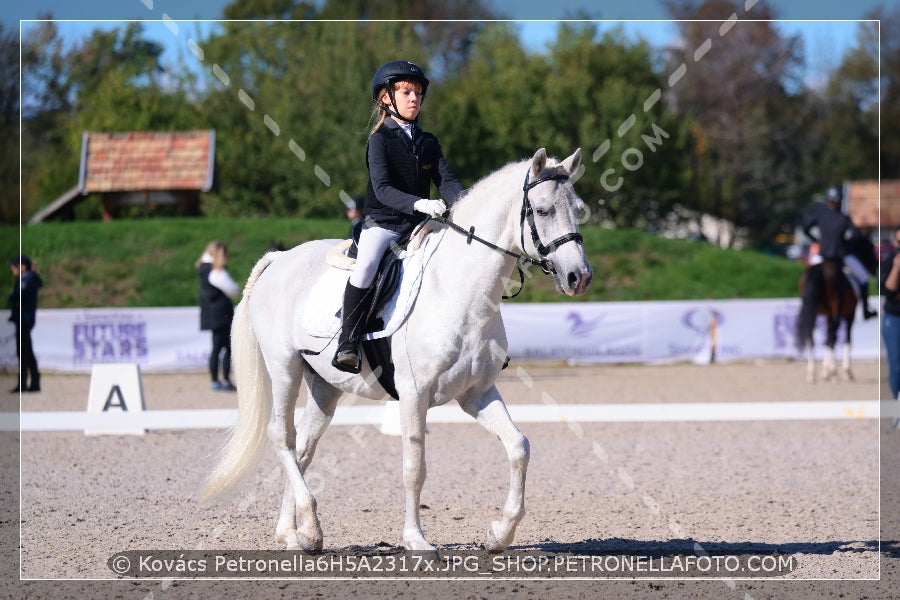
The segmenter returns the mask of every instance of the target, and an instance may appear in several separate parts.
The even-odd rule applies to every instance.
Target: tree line
[[[336,217],[343,213],[343,200],[366,193],[365,142],[371,124],[370,78],[381,63],[400,57],[419,63],[431,79],[420,125],[439,136],[450,164],[465,187],[509,162],[530,156],[540,146],[559,158],[582,146],[585,168],[575,187],[591,208],[590,223],[658,231],[698,221],[703,213],[723,219],[748,232],[750,244],[765,245],[781,232],[789,232],[812,198],[845,180],[899,177],[900,9],[877,11],[872,18],[881,18],[881,116],[879,133],[879,22],[859,22],[856,43],[824,81],[813,86],[803,79],[804,50],[800,38],[783,36],[770,20],[778,16],[764,5],[745,16],[743,2],[667,0],[663,4],[679,25],[680,43],[664,50],[589,21],[565,21],[543,53],[526,49],[513,23],[498,21],[482,0],[452,0],[438,4],[394,1],[309,3],[292,0],[243,0],[226,6],[221,26],[200,39],[187,61],[201,60],[201,68],[162,64],[163,47],[147,38],[140,22],[93,34],[67,48],[52,21],[28,29],[21,45],[22,95],[18,100],[18,43],[11,33],[0,30],[4,143],[0,213],[3,222],[18,222],[18,166],[12,162],[21,110],[22,220],[76,184],[83,131],[216,129],[219,189],[203,199],[203,211],[210,215]],[[99,218],[98,202],[89,198],[76,210],[77,218]],[[736,22],[726,36],[717,31],[731,13],[760,20]]]

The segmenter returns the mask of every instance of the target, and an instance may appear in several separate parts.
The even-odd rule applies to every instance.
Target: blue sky
[[[54,18],[96,20],[161,19],[164,12],[175,20],[204,19],[220,19],[225,6],[232,0],[77,0],[32,0],[28,2],[7,2],[2,10],[4,24],[10,25],[24,19],[34,19],[47,12],[51,12]],[[512,19],[553,19],[570,18],[581,11],[591,18],[619,20],[624,19],[666,19],[667,15],[657,0],[552,0],[486,0],[495,10]],[[888,5],[889,1],[864,0],[760,0],[759,4],[766,3],[777,11],[778,19],[797,19],[862,19],[875,5]]]
[[[203,32],[216,25],[212,23],[188,23],[192,20],[218,20],[232,0],[63,0],[36,0],[26,3],[22,2],[2,8],[2,23],[12,29],[19,28],[19,20],[33,20],[50,13],[54,19],[70,21],[59,24],[61,34],[73,42],[98,27],[114,27],[124,20],[145,20],[145,34],[165,45],[167,51],[164,60],[173,62],[180,57],[192,60],[188,42],[198,36],[198,28]],[[611,21],[628,20],[623,24],[629,36],[641,36],[656,45],[666,45],[676,36],[676,29],[657,0],[607,0],[603,2],[580,0],[487,0],[500,16],[518,20],[534,20],[519,24],[523,44],[537,52],[556,36],[556,20],[583,16]],[[828,0],[758,0],[757,8],[767,3],[781,19],[778,25],[786,35],[800,34],[804,39],[807,59],[807,78],[818,79],[817,75],[837,65],[845,49],[854,43],[857,24],[853,21],[866,18],[872,9],[885,3],[879,0],[857,0],[853,2]],[[601,31],[614,26],[614,21],[600,24]],[[738,18],[752,18],[753,8]]]

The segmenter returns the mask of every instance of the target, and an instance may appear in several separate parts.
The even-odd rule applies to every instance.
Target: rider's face
[[[405,81],[401,81],[394,85],[394,99],[397,111],[402,117],[411,121],[418,116],[424,97],[421,91],[421,87],[418,83]],[[382,97],[382,102],[390,106],[390,99],[385,91]]]

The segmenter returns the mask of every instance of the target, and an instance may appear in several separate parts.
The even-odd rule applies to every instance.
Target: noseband
[[[524,262],[539,266],[545,274],[552,274],[556,272],[552,264],[546,257],[560,246],[570,241],[574,241],[583,245],[583,236],[576,232],[566,234],[552,241],[546,247],[542,244],[535,224],[533,207],[528,197],[528,191],[541,183],[552,180],[568,180],[569,176],[565,174],[549,175],[530,182],[530,168],[526,175],[523,187],[523,198],[520,216],[521,247],[523,253],[516,253],[496,245],[476,235],[474,225],[467,230],[444,217],[430,217],[434,220],[444,224],[466,236],[466,241],[468,245],[474,240],[498,252],[517,259],[516,265],[520,279],[520,288],[511,296],[503,296],[503,299],[511,299],[518,295],[524,287],[524,274],[519,263]],[[530,228],[532,240],[540,258],[536,259],[524,253],[524,233],[526,220]]]

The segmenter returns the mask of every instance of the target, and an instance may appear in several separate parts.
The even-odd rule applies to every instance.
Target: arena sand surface
[[[531,445],[525,514],[512,548],[551,556],[566,552],[594,556],[695,556],[699,548],[712,555],[781,555],[793,557],[795,570],[776,579],[732,579],[724,572],[705,580],[603,574],[590,580],[565,580],[516,570],[510,578],[463,580],[441,577],[394,580],[118,580],[106,564],[111,556],[125,550],[279,550],[272,536],[285,481],[272,451],[267,451],[254,476],[236,497],[210,506],[193,499],[225,432],[205,429],[152,431],[143,436],[86,436],[79,432],[10,432],[0,434],[3,443],[3,562],[8,573],[0,587],[3,597],[164,599],[238,597],[271,598],[322,597],[555,598],[896,598],[900,549],[900,479],[896,471],[900,434],[886,419],[847,420],[582,423],[521,423]],[[807,385],[803,365],[786,360],[743,364],[573,367],[513,364],[497,382],[508,404],[599,403],[873,400],[884,394],[878,362],[856,364],[856,382]],[[308,476],[318,500],[326,553],[395,553],[401,537],[403,494],[399,438],[382,435],[376,426],[334,426],[324,435]],[[475,424],[431,424],[426,439],[428,476],[422,496],[423,527],[429,540],[442,549],[478,553],[490,520],[498,515],[507,490],[508,470],[501,444]],[[204,374],[144,374],[147,410],[234,407],[235,395],[210,391]],[[22,411],[84,410],[90,376],[47,375],[40,394],[22,396]],[[4,393],[0,410],[15,411],[19,397]],[[13,378],[2,376],[0,382],[9,389]]]

